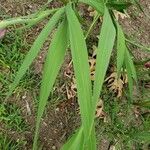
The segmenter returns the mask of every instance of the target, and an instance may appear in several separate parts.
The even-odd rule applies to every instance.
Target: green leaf
[[[79,0],[79,1],[89,5],[92,7],[96,10],[102,15],[104,14],[104,7],[105,9],[104,1],[102,0]]]
[[[95,78],[93,92],[93,103],[94,101],[93,110],[93,116],[95,116],[95,112],[97,104],[99,100],[100,92],[101,94],[102,87],[106,73],[109,63],[112,51],[113,48],[116,35],[116,33],[115,28],[110,15],[107,8],[105,8],[105,11],[102,26],[100,36],[99,43],[97,51],[96,66]],[[93,124],[92,125],[93,127]]]
[[[37,144],[38,132],[40,124],[40,121],[44,111],[50,92],[52,89],[56,79],[58,73],[63,62],[65,55],[66,50],[68,45],[67,26],[67,21],[64,21],[59,27],[57,33],[56,33],[48,51],[47,57],[45,62],[44,69],[41,86],[40,93],[39,103],[38,110],[37,120],[36,127],[35,135],[33,149],[35,149]]]
[[[51,19],[44,28],[39,35],[33,44],[30,50],[26,56],[18,72],[17,73],[16,77],[13,83],[11,84],[10,89],[10,90],[7,97],[9,97],[12,93],[25,73],[33,61],[38,54],[44,43],[50,33],[54,28],[56,24],[60,18],[63,12],[64,12],[64,8],[63,8],[59,10],[53,15],[53,17]]]
[[[87,143],[85,143],[84,139],[83,126],[81,126],[76,132],[76,133],[72,135],[70,139],[65,143],[61,149],[62,150],[69,150],[67,149],[76,150],[85,150],[83,149],[90,150],[96,150],[96,143],[95,132],[95,128],[93,128],[93,130],[89,139]]]
[[[66,144],[65,143],[61,149],[62,150],[69,150],[67,149],[74,150],[84,150],[84,139],[83,128],[82,127],[77,131],[76,132],[76,133],[72,135],[72,137],[68,140]]]
[[[80,109],[82,122],[84,135],[85,142],[87,142],[89,140],[90,128],[91,122],[94,118],[95,117],[92,118],[91,114],[92,110],[91,109],[92,103],[91,98],[92,100],[92,91],[91,86],[90,75],[88,59],[87,49],[82,30],[79,22],[75,14],[70,5],[68,5],[66,9],[66,13],[68,21],[69,29],[70,40],[72,57],[73,59],[73,63],[75,72],[76,82],[77,84],[78,98]],[[95,143],[91,143],[93,144],[93,147],[95,147]]]
[[[119,75],[124,62],[124,58],[126,47],[125,41],[125,37],[123,32],[118,22],[117,24],[117,71],[118,75]]]
[[[106,6],[111,9],[113,9],[123,12],[124,9],[126,9],[132,5],[132,3],[130,2],[114,1],[113,1],[106,3]]]
[[[137,81],[137,76],[135,67],[133,61],[129,52],[127,48],[126,49],[126,53],[125,51],[126,55],[125,53],[126,61],[128,64],[130,68],[132,77],[135,81],[136,83]]]
[[[133,92],[133,86],[134,84],[133,79],[137,84],[137,78],[136,71],[134,66],[133,61],[127,48],[126,48],[125,53],[125,57],[124,61],[125,59],[125,64],[127,72],[128,79],[129,91],[130,97],[132,100]]]
[[[29,28],[35,25],[36,25],[41,21],[43,21],[43,19],[50,15],[51,14],[52,14],[58,10],[59,9],[51,9],[53,10],[39,11],[39,13],[37,13],[37,17],[38,16],[37,18],[36,16],[28,22],[25,23],[28,24],[22,27],[23,28]]]

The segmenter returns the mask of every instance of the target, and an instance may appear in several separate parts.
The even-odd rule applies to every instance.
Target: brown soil
[[[80,124],[80,118],[77,101],[75,95],[69,99],[66,90],[66,86],[70,86],[72,83],[73,74],[72,73],[72,68],[68,68],[68,64],[70,63],[70,54],[67,54],[66,60],[64,64],[55,87],[54,88],[54,94],[50,98],[56,99],[55,103],[50,103],[47,108],[41,124],[39,141],[45,150],[59,150],[62,145],[75,130]],[[27,143],[24,148],[28,150],[31,149],[32,145],[35,126],[36,109],[35,100],[33,97],[34,93],[36,95],[38,94],[31,91],[26,93],[23,92],[19,97],[13,96],[10,100],[11,103],[15,103],[22,111],[22,115],[29,127],[27,131],[23,133],[19,133],[15,131],[7,130],[3,127],[0,127],[0,131],[12,137],[17,140],[18,138],[23,139],[28,142]],[[129,11],[130,18],[125,19],[121,21],[125,31],[130,37],[134,37],[135,41],[138,41],[144,45],[150,46],[150,21],[145,17],[143,13],[139,12],[136,8],[131,8]],[[24,1],[23,3],[19,2],[15,2],[15,0],[1,0],[0,7],[2,11],[8,15],[13,16],[27,15],[35,11],[40,8],[42,4],[44,4],[47,0],[42,1],[36,0],[36,3],[29,0]],[[33,65],[34,67],[35,74],[41,74],[43,64],[47,49],[47,43],[45,48],[38,57]],[[144,52],[139,49],[134,47],[132,50],[138,59],[144,59],[150,57],[150,54]],[[44,24],[40,24],[39,26],[34,28],[31,32],[27,33],[27,37],[29,37],[31,43],[39,32]],[[149,14],[150,6],[150,1],[140,1],[148,15]],[[100,146],[102,150],[108,149],[110,143],[106,140],[104,138],[100,144],[105,146]],[[95,46],[97,42],[92,35],[89,40],[94,40],[90,44]],[[49,7],[56,7],[59,5],[56,1]],[[69,78],[64,75],[66,71],[69,75]],[[94,32],[98,32],[95,29]],[[75,91],[71,91],[72,93]]]
[[[145,1],[141,0],[140,3],[144,9],[144,13],[145,12],[147,16],[145,16],[145,14],[140,11],[137,7],[133,7],[129,9],[128,13],[130,17],[131,18],[125,18],[125,19],[121,21],[124,28],[125,33],[134,41],[147,47],[150,47],[150,18],[146,17],[149,16],[150,16],[150,1]],[[135,56],[138,60],[149,58],[150,58],[150,52],[145,52],[142,50],[138,48],[132,47],[131,49]]]

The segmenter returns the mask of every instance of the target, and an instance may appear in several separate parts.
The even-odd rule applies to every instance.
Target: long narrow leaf
[[[97,52],[96,65],[95,79],[94,83],[93,98],[94,105],[93,110],[93,115],[95,115],[95,111],[97,103],[99,99],[100,94],[102,89],[102,87],[106,73],[109,63],[115,39],[116,33],[115,28],[109,13],[106,7],[105,9],[104,18],[100,35],[99,44]],[[93,123],[92,126],[93,128]]]
[[[38,54],[44,43],[50,33],[55,26],[61,16],[64,11],[64,8],[63,8],[59,10],[53,15],[53,17],[51,19],[44,28],[39,35],[32,46],[30,50],[26,56],[23,63],[22,64],[18,72],[17,73],[16,77],[13,83],[11,84],[10,89],[10,90],[7,97],[8,97],[12,94],[13,90],[14,90],[25,73],[26,71],[29,67],[35,58]]]
[[[81,150],[85,150],[83,149],[90,150],[96,150],[96,142],[95,133],[95,129],[94,127],[90,137],[89,138],[89,139],[86,144],[84,141],[84,139],[83,126],[81,126],[76,132],[76,133],[72,135],[70,139],[65,143],[61,149],[62,150],[69,150],[67,149],[75,150],[79,150],[77,149]]]
[[[61,149],[62,150],[69,150],[67,149],[74,150],[83,150],[84,148],[84,139],[83,128],[82,127],[67,141],[66,145],[65,143]]]
[[[91,109],[92,103],[91,98],[92,100],[92,91],[91,86],[90,75],[88,59],[87,49],[83,34],[83,32],[81,28],[78,20],[75,14],[70,5],[68,5],[66,9],[67,19],[68,19],[69,31],[70,38],[71,50],[73,61],[74,68],[75,72],[77,87],[78,95],[78,99],[80,107],[81,116],[83,128],[84,136],[85,141],[87,141],[89,136],[88,137],[90,130],[90,125],[93,118],[91,118],[91,114],[92,110]],[[94,146],[96,144],[94,143],[90,143]]]
[[[50,92],[51,91],[55,81],[58,73],[63,62],[65,55],[66,50],[68,45],[67,32],[67,21],[64,21],[63,24],[61,24],[54,38],[48,51],[47,57],[46,60],[44,67],[44,69],[41,86],[39,103],[38,110],[37,120],[36,127],[34,142],[33,149],[35,149],[37,144],[38,132],[40,124],[40,121],[42,116],[48,99]]]
[[[41,20],[57,10],[58,9],[51,9],[53,10],[49,10],[43,11],[39,13],[32,14],[27,16],[19,17],[8,19],[0,22],[0,29],[6,28],[7,27],[11,25],[18,24],[25,24],[37,22]]]
[[[123,32],[118,22],[117,25],[117,71],[118,75],[119,75],[124,62],[125,50],[126,50],[125,37]]]
[[[142,132],[137,132],[131,135],[131,138],[137,140],[141,142],[149,142],[150,140],[150,132],[148,131],[140,131]]]
[[[133,61],[129,52],[127,48],[126,49],[125,55],[126,57],[126,62],[129,64],[131,71],[132,78],[136,81],[134,82],[137,82],[137,76],[135,67]]]
[[[133,88],[134,82],[133,82],[134,80],[137,84],[137,78],[136,71],[134,66],[133,61],[127,48],[126,47],[125,54],[125,64],[127,72],[128,79],[129,91],[130,97],[132,101],[133,92]]]
[[[104,14],[104,7],[105,9],[104,1],[102,0],[79,0],[79,1],[89,5],[92,7],[96,10],[102,15]]]

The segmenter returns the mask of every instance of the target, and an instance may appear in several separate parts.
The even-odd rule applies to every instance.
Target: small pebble
[[[56,150],[56,146],[52,146],[52,149],[55,150]]]

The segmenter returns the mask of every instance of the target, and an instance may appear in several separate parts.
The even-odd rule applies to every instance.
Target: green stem
[[[94,18],[94,19],[87,32],[85,36],[85,38],[86,40],[88,36],[92,30],[93,27],[97,21],[100,16],[100,14],[97,14]]]

